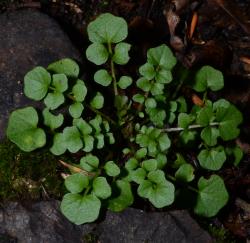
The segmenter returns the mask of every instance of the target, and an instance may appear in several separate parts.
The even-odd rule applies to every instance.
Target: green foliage
[[[194,80],[186,74],[181,79],[175,72],[176,59],[169,47],[164,44],[147,50],[147,60],[138,70],[138,77],[133,83],[134,75],[128,76],[131,71],[124,68],[115,68],[119,65],[129,64],[131,44],[124,42],[129,30],[124,19],[108,13],[99,16],[88,25],[87,31],[91,43],[86,52],[87,59],[97,66],[93,79],[100,88],[93,90],[92,81],[85,82],[79,78],[79,67],[76,62],[68,58],[52,63],[47,68],[37,67],[26,74],[24,82],[24,93],[29,98],[43,101],[45,105],[41,117],[33,107],[27,107],[13,111],[9,119],[7,134],[9,139],[25,151],[32,151],[45,145],[47,139],[51,153],[57,156],[65,153],[74,154],[73,158],[81,158],[78,164],[66,164],[70,174],[65,176],[65,187],[69,192],[63,198],[61,205],[62,212],[69,220],[77,224],[92,222],[98,218],[101,207],[118,212],[133,204],[134,200],[134,192],[158,208],[162,208],[174,203],[176,191],[180,193],[184,187],[196,193],[197,199],[194,209],[195,213],[207,217],[214,216],[227,203],[228,195],[222,178],[217,175],[211,175],[211,171],[218,171],[230,161],[233,165],[238,165],[244,154],[234,143],[240,132],[239,127],[243,119],[241,113],[234,105],[223,99],[212,102],[209,98],[211,91],[216,91],[222,88],[224,84],[222,72],[209,66],[202,67],[196,74],[191,92],[197,91],[203,98],[203,104],[199,106],[191,103],[182,92],[181,86],[188,85],[187,80]],[[210,175],[210,179],[205,179],[203,175]],[[191,158],[199,163],[194,163]],[[198,182],[198,188],[194,187]]]

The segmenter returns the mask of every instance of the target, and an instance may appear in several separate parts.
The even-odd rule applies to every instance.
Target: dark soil
[[[232,1],[216,0],[199,1],[177,0],[173,1],[163,0],[150,1],[146,0],[105,0],[79,0],[61,1],[43,0],[39,1],[21,0],[13,2],[7,0],[0,3],[0,10],[10,12],[17,11],[22,8],[35,8],[47,13],[58,21],[78,48],[83,53],[88,43],[86,35],[86,24],[101,12],[111,12],[125,18],[129,24],[129,42],[133,43],[137,57],[132,69],[142,63],[148,47],[163,43],[170,45],[174,51],[180,63],[189,68],[197,68],[206,63],[222,70],[225,76],[225,91],[219,94],[238,106],[244,114],[244,123],[242,127],[242,133],[238,143],[247,154],[239,167],[227,166],[220,173],[224,178],[227,187],[230,193],[231,200],[227,207],[222,210],[219,216],[210,220],[196,219],[223,242],[244,241],[250,236],[250,173],[249,169],[250,153],[250,111],[249,107],[250,101],[250,0],[236,0]],[[190,30],[193,17],[196,12],[199,19],[192,34]],[[179,22],[176,26],[170,21],[173,16],[179,18]],[[226,232],[232,232],[229,237]]]

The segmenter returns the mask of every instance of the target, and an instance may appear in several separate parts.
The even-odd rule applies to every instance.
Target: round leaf
[[[155,77],[156,73],[153,65],[149,63],[146,63],[139,68],[139,73],[143,76],[148,80],[152,80]]]
[[[87,187],[89,183],[89,181],[88,177],[80,173],[76,173],[76,174],[71,175],[66,178],[65,181],[65,185],[68,191],[70,191],[72,193],[79,193],[83,191],[83,189]]]
[[[81,135],[79,131],[76,126],[71,126],[73,127],[68,127],[64,128],[63,132],[64,140],[65,141],[66,141],[67,148],[71,153],[75,153],[79,151],[83,146],[83,143],[81,139]]]
[[[99,43],[93,43],[88,47],[86,51],[86,55],[87,59],[97,65],[101,65],[105,63],[108,59],[109,55],[108,51],[104,45]]]
[[[108,70],[102,69],[98,71],[94,74],[94,78],[95,82],[101,85],[106,87],[110,85],[112,81],[112,77],[110,75],[107,71]]]
[[[47,69],[50,71],[51,71],[58,74],[64,74],[69,77],[76,78],[78,77],[79,73],[79,67],[77,63],[73,60],[68,58],[66,58],[55,62],[49,65]]]
[[[94,42],[101,43],[116,43],[120,42],[126,38],[128,33],[128,29],[126,21],[122,18],[121,17],[117,17],[109,13],[104,13],[99,16],[93,21],[88,25],[87,30],[90,42],[96,43]]]
[[[48,108],[45,108],[43,111],[44,124],[49,127],[53,130],[60,127],[63,124],[64,118],[62,114],[54,115],[51,113],[50,112]]]
[[[132,78],[128,76],[121,76],[121,77],[118,82],[118,86],[122,89],[125,89],[129,87],[132,83]]]
[[[194,178],[194,167],[193,169],[192,165],[188,164],[185,164],[181,165],[179,169],[176,171],[175,176],[177,179],[183,182],[189,182],[193,180]]]
[[[129,182],[122,180],[118,180],[114,183],[113,187],[118,191],[118,196],[115,197],[108,200],[108,208],[113,211],[115,212],[119,212],[132,205],[133,201],[134,201],[133,194],[131,190],[131,186]]]
[[[104,168],[107,175],[115,177],[116,176],[120,174],[120,169],[113,161],[109,161],[105,164]]]
[[[157,83],[158,82],[163,84],[167,84],[171,82],[173,78],[172,75],[172,74],[169,70],[161,69],[156,73],[155,79]]]
[[[27,73],[24,78],[24,94],[29,98],[38,101],[44,98],[48,91],[49,86],[51,82],[51,77],[49,73],[42,67],[36,67]]]
[[[164,44],[161,45],[157,47],[153,48],[152,48],[148,50],[147,55],[148,62],[155,66],[160,66],[160,67],[165,69],[170,70],[174,67],[176,63],[176,59],[172,52],[168,46]]]
[[[218,176],[217,175],[213,175],[208,179],[204,179],[206,178],[201,177],[198,182],[198,187],[199,191],[197,201],[194,210],[196,214],[206,217],[212,217],[216,215],[219,211],[221,208],[225,206],[229,198],[229,196],[224,184],[223,180]]]
[[[213,91],[217,91],[224,87],[224,83],[223,74],[218,70],[217,70],[210,66],[203,66],[197,73],[195,79],[195,83],[193,87],[197,92],[203,92],[208,88],[209,88]]]
[[[82,104],[83,103],[77,102],[73,103],[75,104],[70,105],[69,110],[70,115],[74,118],[79,118],[81,115],[84,108]]]
[[[211,146],[215,146],[217,143],[217,138],[218,138],[220,134],[219,135],[219,130],[217,128],[213,127],[208,127],[204,128],[201,132],[201,137],[205,142],[207,145]]]
[[[128,53],[131,47],[131,45],[127,43],[121,42],[123,43],[118,43],[115,47],[114,54],[112,58],[112,59],[116,64],[123,65],[127,63],[128,63],[129,59],[130,58]]]
[[[139,78],[136,83],[137,87],[141,89],[145,92],[148,92],[151,88],[152,85],[150,81],[147,79],[143,77],[141,78]]]
[[[89,172],[96,171],[94,170],[98,169],[99,164],[99,160],[98,157],[95,156],[91,154],[89,154],[81,158],[80,163],[81,167]]]
[[[104,99],[103,95],[99,92],[97,92],[96,96],[92,99],[90,103],[91,107],[93,107],[95,109],[101,109],[103,107],[104,103]]]
[[[82,196],[78,194],[69,193],[64,196],[60,207],[62,212],[68,220],[69,220],[77,225],[78,225],[95,221],[98,218],[101,205],[101,203],[99,199],[94,195],[90,195]]]
[[[219,147],[210,149],[211,150],[205,149],[203,150],[199,153],[198,158],[199,162],[202,167],[203,168],[209,170],[219,170],[223,165],[226,160],[226,155],[223,148],[220,145]]]
[[[54,86],[56,91],[61,92],[61,93],[67,90],[68,88],[68,80],[66,75],[64,74],[54,74],[52,77],[52,86]]]
[[[105,177],[98,177],[94,179],[93,184],[93,193],[99,198],[104,199],[108,199],[106,198],[110,197],[111,193],[111,188],[107,181]]]
[[[142,162],[142,166],[145,170],[149,171],[153,171],[157,169],[157,161],[154,159],[150,159],[146,160]]]
[[[73,85],[72,92],[76,101],[80,102],[84,101],[85,98],[87,94],[87,89],[84,82],[81,80],[79,78],[74,86]]]
[[[65,99],[63,94],[59,92],[54,92],[52,93],[48,93],[48,94],[44,100],[45,105],[51,110],[53,110],[57,108],[62,104],[64,103]]]
[[[8,123],[7,132],[7,137],[21,149],[24,151],[29,152],[44,146],[46,142],[46,137],[45,133],[42,129],[37,127],[38,123],[38,115],[36,111],[33,107],[28,107],[20,109],[19,109],[12,112],[9,119]]]
[[[53,141],[53,145],[50,149],[51,152],[55,155],[60,155],[64,153],[67,149],[67,145],[64,139],[64,137],[62,133],[56,133],[54,136]]]

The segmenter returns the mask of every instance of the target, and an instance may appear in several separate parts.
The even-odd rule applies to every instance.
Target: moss
[[[52,155],[47,149],[43,149],[28,153],[22,151],[15,145],[8,141],[0,143],[0,200],[21,199],[38,199],[42,197],[47,197],[60,198],[65,191],[63,184],[63,180],[60,175],[60,171],[64,170],[58,163],[58,158]]]

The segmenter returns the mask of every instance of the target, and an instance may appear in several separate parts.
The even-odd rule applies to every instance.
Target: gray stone
[[[5,13],[0,15],[0,27],[1,31],[0,38],[0,141],[5,136],[5,132],[7,120],[11,111],[19,107],[26,106],[34,103],[23,96],[23,78],[26,73],[33,68],[38,65],[46,67],[49,63],[65,57],[70,57],[79,61],[81,57],[80,54],[72,44],[68,37],[54,20],[48,16],[38,11],[32,10],[20,10],[15,12]]]
[[[105,216],[102,222],[77,226],[70,223],[59,211],[59,203],[56,201],[45,201],[41,202],[31,203],[25,206],[20,203],[14,202],[4,205],[0,210],[0,235],[6,235],[12,239],[17,239],[17,243],[78,243],[85,242],[91,238],[91,242],[108,243],[141,243],[145,242],[152,243],[202,243],[212,242],[212,238],[203,230],[199,226],[190,216],[187,211],[183,210],[178,211],[162,212],[147,213],[137,209],[130,208],[120,213],[115,213],[108,211]]]

